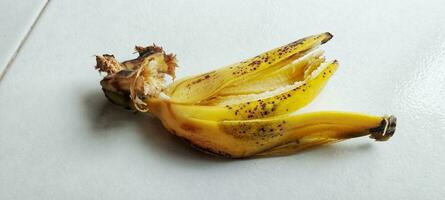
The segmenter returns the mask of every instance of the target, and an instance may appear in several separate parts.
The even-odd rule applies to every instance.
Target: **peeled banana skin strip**
[[[96,69],[106,74],[101,83],[101,85],[106,97],[113,103],[131,110],[141,112],[148,112],[160,119],[166,129],[199,150],[216,155],[232,158],[256,157],[290,155],[308,148],[341,141],[357,137],[368,136],[378,141],[386,141],[394,134],[396,126],[396,118],[392,116],[381,116],[339,111],[327,111],[303,113],[294,113],[315,99],[336,71],[339,65],[338,61],[327,61],[322,51],[316,49],[331,39],[332,35],[328,32],[310,36],[271,50],[249,59],[196,76],[175,80],[170,84],[166,84],[165,75],[175,79],[176,55],[166,53],[162,48],[155,45],[144,47],[137,46],[136,51],[140,54],[136,59],[120,62],[112,55],[106,54],[96,57]]]
[[[269,51],[254,57],[235,64],[188,79],[185,80],[167,90],[172,101],[184,103],[196,103],[209,97],[234,81],[248,78],[250,76],[255,76],[263,70],[276,66],[283,66],[304,55],[314,48],[315,48],[331,39],[332,35],[328,33],[324,33],[318,35],[310,36]]]
[[[333,142],[367,135],[379,141],[385,141],[393,135],[396,122],[394,116],[386,116],[382,117],[378,116],[347,112],[330,111],[306,113],[295,115],[284,115],[262,119],[248,120],[226,120],[218,121],[192,118],[185,116],[179,111],[177,112],[168,108],[170,105],[163,102],[152,102],[159,109],[153,111],[161,120],[165,127],[169,127],[170,132],[186,140],[195,147],[201,147],[208,152],[234,158],[240,158],[253,156],[260,153],[265,155],[268,151],[274,149],[275,154],[282,154],[283,151],[289,151],[289,148],[282,148],[280,152],[275,149],[281,146],[297,142],[300,149],[304,146],[312,146],[322,141],[329,141]],[[174,120],[163,120],[161,119],[176,119]],[[294,145],[291,149],[296,149]],[[268,155],[274,155],[269,152]]]
[[[290,64],[277,70],[269,72],[266,70],[260,74],[264,76],[249,80],[249,79],[236,82],[226,87],[211,97],[199,103],[201,105],[232,105],[251,100],[256,100],[271,96],[296,87],[302,85],[310,79],[311,79],[311,72],[319,67],[326,60],[322,57],[318,57],[318,53],[323,53],[321,52],[310,54],[309,57]]]
[[[284,86],[298,82],[304,81],[312,71],[312,70],[317,68],[317,67],[326,60],[322,56],[324,51],[316,51],[303,58],[298,59],[294,62],[287,65],[279,68],[273,67],[267,69],[261,72],[259,76],[251,77],[232,82],[231,84],[225,87],[218,92],[218,96],[233,96],[245,94],[256,94],[277,89]]]

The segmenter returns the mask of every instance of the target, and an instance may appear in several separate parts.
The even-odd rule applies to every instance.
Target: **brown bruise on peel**
[[[201,128],[193,125],[192,124],[184,123],[179,127],[185,131],[193,133],[198,133],[196,132],[201,131]]]
[[[227,109],[235,115],[235,119],[252,119],[263,118],[267,117],[275,112],[276,109],[279,104],[279,101],[270,101],[258,100],[255,102],[248,102],[233,106],[226,105],[225,109]]]
[[[218,124],[219,128],[225,133],[232,136],[237,139],[248,141],[255,141],[256,145],[262,146],[269,143],[271,139],[275,139],[278,137],[283,137],[285,133],[286,129],[286,120],[280,120],[276,121],[266,121],[268,122],[260,121],[223,121]]]
[[[236,158],[236,157],[229,153],[225,151],[218,149],[212,147],[212,145],[207,145],[205,146],[201,144],[199,144],[194,141],[180,135],[173,129],[167,129],[171,134],[187,144],[193,148],[199,151],[215,156],[226,158]],[[200,129],[196,131],[202,131],[202,129]],[[190,125],[186,125],[184,126],[188,126]]]
[[[201,152],[214,156],[225,158],[237,158],[231,154],[221,150],[216,149],[209,147],[204,147],[194,143],[194,142],[186,138],[175,135],[179,138],[184,142],[189,145],[193,148]]]
[[[251,119],[264,118],[274,114],[280,104],[280,101],[284,99],[285,98],[287,99],[286,95],[279,95],[280,99],[274,100],[276,101],[269,99],[261,100],[261,99],[254,102],[248,102],[232,106],[229,105],[225,105],[226,109],[230,110],[234,114],[236,119]]]

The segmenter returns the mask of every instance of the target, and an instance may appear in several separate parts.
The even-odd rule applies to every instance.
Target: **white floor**
[[[5,69],[8,65],[9,61],[13,60],[15,54],[19,48],[19,47],[24,41],[27,35],[30,31],[34,23],[37,19],[39,14],[43,9],[47,1],[48,0],[2,0],[0,3],[0,72],[0,78]]]
[[[208,1],[72,1],[52,0],[48,5],[25,41],[0,83],[0,199],[285,199],[445,199],[445,144],[445,83],[445,1],[428,1],[328,1]],[[142,114],[134,114],[109,104],[102,93],[98,81],[102,78],[94,70],[94,54],[113,53],[120,59],[133,58],[133,46],[155,43],[176,54],[179,60],[178,77],[207,71],[229,64],[302,37],[329,30],[335,36],[325,47],[328,58],[340,60],[340,68],[318,99],[303,111],[332,109],[364,112],[381,115],[392,114],[398,116],[398,126],[395,136],[388,142],[378,143],[362,138],[315,149],[291,156],[260,159],[226,160],[208,156],[189,148],[168,134],[156,120]],[[8,35],[21,34],[1,41],[21,41],[33,18],[25,17],[21,22],[9,21],[14,28],[6,28]],[[2,47],[0,53],[0,69],[5,67],[20,42],[13,42]],[[35,18],[45,3],[38,1],[25,5]],[[16,8],[21,5],[11,1],[8,6]]]

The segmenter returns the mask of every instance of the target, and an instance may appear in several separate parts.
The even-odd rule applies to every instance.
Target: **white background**
[[[0,76],[2,76],[3,72],[13,58],[18,49],[20,44],[23,44],[27,34],[31,28],[33,24],[37,19],[39,14],[46,2],[46,0],[1,0],[0,3]]]
[[[74,1],[54,0],[49,3],[4,77],[0,81],[0,199],[331,199],[445,199],[445,113],[445,1],[430,1],[242,1]],[[180,65],[178,77],[204,72],[224,66],[302,37],[326,31],[331,32],[335,37],[324,47],[328,58],[340,60],[340,68],[316,101],[302,111],[325,110],[342,110],[363,112],[380,115],[391,114],[398,116],[397,132],[389,142],[378,143],[362,138],[306,151],[292,156],[260,159],[228,160],[217,158],[195,151],[168,134],[157,120],[143,114],[134,114],[107,103],[99,85],[100,75],[94,71],[94,54],[113,53],[121,60],[133,58],[133,46],[155,43],[176,54]]]

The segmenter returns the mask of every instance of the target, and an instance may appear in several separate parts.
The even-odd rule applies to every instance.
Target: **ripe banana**
[[[257,56],[207,73],[174,81],[168,86],[165,82],[165,74],[175,78],[176,58],[173,54],[166,54],[159,46],[136,47],[139,56],[135,59],[120,63],[111,55],[96,56],[96,69],[107,74],[100,83],[106,96],[112,102],[128,109],[144,112],[149,112],[160,119],[164,126],[173,134],[183,139],[195,147],[205,152],[232,158],[240,158],[252,156],[268,156],[292,154],[306,148],[368,135],[377,141],[386,141],[395,133],[396,118],[392,116],[378,116],[346,112],[329,111],[294,114],[294,112],[310,103],[319,94],[338,67],[338,61],[326,61],[322,50],[316,50],[318,46],[327,42],[333,37],[329,32],[303,38],[278,48],[268,51]]]

